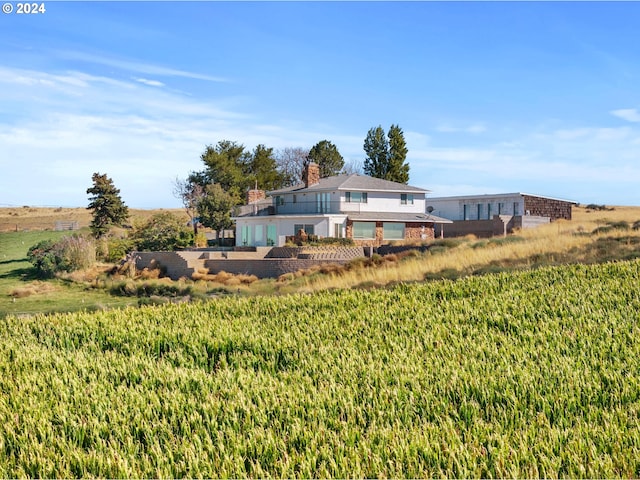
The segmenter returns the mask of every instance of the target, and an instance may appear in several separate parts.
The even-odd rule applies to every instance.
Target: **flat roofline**
[[[431,200],[452,200],[473,199],[496,198],[502,197],[525,196],[535,197],[540,198],[559,201],[573,204],[574,205],[578,205],[579,202],[571,200],[548,196],[523,192],[515,192],[511,193],[482,194],[472,195],[447,196],[439,197],[426,197],[427,204]]]

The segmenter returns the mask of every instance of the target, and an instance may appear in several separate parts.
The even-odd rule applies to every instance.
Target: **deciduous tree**
[[[222,238],[223,230],[233,226],[231,215],[232,208],[237,204],[233,197],[226,192],[220,184],[210,184],[205,187],[205,194],[198,203],[198,214],[201,224],[218,232],[218,239]]]
[[[181,219],[169,212],[161,212],[155,214],[140,225],[137,225],[133,233],[132,238],[135,242],[138,250],[143,251],[171,251],[191,246],[194,241],[194,234],[185,224]]]
[[[194,236],[197,236],[198,232],[198,221],[196,220],[198,203],[204,195],[204,188],[203,186],[188,179],[182,180],[177,177],[174,183],[174,188],[173,192],[175,197],[181,200],[184,208],[191,221],[193,228]]]
[[[277,168],[283,174],[284,180],[284,187],[296,185],[302,182],[302,173],[305,162],[308,160],[309,154],[309,150],[301,147],[287,147],[277,152],[276,156]]]

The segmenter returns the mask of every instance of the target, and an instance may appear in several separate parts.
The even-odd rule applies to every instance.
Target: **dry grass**
[[[15,288],[10,291],[9,295],[15,298],[23,298],[35,295],[51,293],[60,289],[49,282],[35,281],[24,286]]]
[[[54,230],[56,221],[77,221],[80,228],[88,227],[92,219],[92,213],[85,208],[39,207],[33,207],[26,206],[22,207],[14,207],[0,208],[0,232],[34,230]],[[179,215],[186,215],[182,209],[160,209],[152,210],[130,209],[130,223],[133,224],[138,221],[144,221],[156,213],[166,211]]]
[[[221,285],[230,286],[249,285],[257,281],[258,277],[254,275],[240,274],[233,274],[223,271],[221,271],[215,274],[211,274],[207,268],[201,268],[191,276],[194,281],[203,281],[216,283]]]
[[[281,283],[288,284],[297,290],[305,293],[334,288],[368,287],[383,286],[400,282],[422,281],[426,279],[447,277],[449,272],[453,278],[476,273],[519,268],[532,268],[545,264],[607,261],[606,242],[617,242],[615,247],[624,250],[626,242],[629,251],[637,250],[640,243],[640,230],[612,230],[605,233],[590,234],[597,228],[610,223],[625,222],[632,225],[640,219],[640,207],[619,207],[612,211],[589,211],[584,208],[576,207],[573,221],[559,221],[533,229],[527,229],[505,239],[477,240],[472,237],[466,237],[456,246],[436,254],[430,253],[410,257],[400,261],[381,261],[365,263],[358,268],[341,268],[323,275],[313,275],[319,270],[308,270],[279,279]],[[280,291],[287,291],[288,287],[283,285]],[[432,250],[438,251],[439,247]]]

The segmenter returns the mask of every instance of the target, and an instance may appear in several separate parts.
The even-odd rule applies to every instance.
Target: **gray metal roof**
[[[320,179],[319,183],[306,188],[303,183],[298,185],[282,189],[266,192],[270,195],[277,195],[287,193],[302,193],[333,190],[374,192],[372,191],[402,193],[428,193],[429,190],[400,183],[358,174],[332,176]]]
[[[442,224],[449,223],[453,223],[451,220],[429,214],[413,213],[401,213],[379,212],[366,212],[362,213],[349,213],[348,218],[354,221],[376,221],[399,222],[417,222],[438,223]]]

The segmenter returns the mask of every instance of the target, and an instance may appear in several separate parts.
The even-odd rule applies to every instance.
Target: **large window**
[[[304,230],[307,235],[313,235],[314,233],[314,225],[310,224],[295,224],[294,227],[294,235],[297,235],[300,230]]]
[[[346,192],[345,197],[345,201],[348,203],[367,203],[367,192]]]
[[[263,245],[264,243],[264,236],[263,238],[264,226],[262,225],[256,225],[255,228],[254,241],[255,245]]]
[[[272,246],[276,245],[276,225],[270,224],[267,227],[267,244],[268,246]]]
[[[327,192],[323,193],[316,193],[316,213],[328,213],[330,210],[330,193]]]
[[[413,194],[401,194],[401,204],[404,205],[413,205],[414,203],[414,198]]]
[[[405,233],[405,226],[403,223],[391,222],[383,222],[383,238],[386,240],[400,240],[404,239]]]
[[[353,239],[375,239],[376,226],[375,222],[353,222]]]
[[[243,246],[249,245],[250,239],[250,229],[249,225],[243,225],[241,228],[241,241]]]

